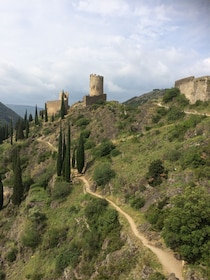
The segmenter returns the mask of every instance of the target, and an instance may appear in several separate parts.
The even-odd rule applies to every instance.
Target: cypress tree
[[[66,169],[65,171],[65,165],[66,151],[65,135],[65,134],[64,132],[63,137],[63,139],[62,150],[63,148],[62,153],[62,173],[64,179],[65,177],[65,173]]]
[[[84,165],[85,159],[84,146],[84,142],[82,133],[81,132],[79,139],[79,141],[77,151],[76,157],[77,165],[77,169],[79,173],[83,173],[82,172]]]
[[[65,161],[65,178],[66,182],[70,182],[71,172],[70,155],[71,140],[70,129],[70,125],[68,122],[67,142],[66,146]]]
[[[45,122],[48,122],[48,115],[47,108],[47,104],[45,102]]]
[[[14,154],[13,159],[14,159],[13,166],[14,178],[13,193],[12,198],[12,202],[14,205],[18,205],[20,204],[23,197],[23,193],[24,191],[22,181],[22,172],[20,162],[20,156],[18,151],[16,150],[14,150]]]
[[[27,120],[27,108],[24,116],[25,123]]]
[[[38,114],[37,106],[36,104],[35,111],[35,125],[39,125]]]
[[[1,179],[1,174],[0,176],[0,211],[3,207],[4,200],[3,191],[3,185]]]
[[[33,117],[32,114],[29,114],[29,122],[32,122],[33,121]]]
[[[64,117],[66,114],[66,110],[64,100],[64,92],[62,92],[61,107],[60,111],[60,115],[61,119],[64,119]]]
[[[23,133],[24,127],[24,121],[20,118],[19,118],[17,123],[16,126],[16,141],[19,140],[24,139],[24,131]]]
[[[75,168],[76,164],[76,148],[74,148],[72,156],[72,168]]]
[[[51,117],[51,122],[54,122],[55,118],[55,115],[53,113]]]
[[[62,150],[62,128],[60,124],[60,130],[59,137],[58,148],[57,163],[57,176],[61,176],[62,170],[62,163],[63,159]]]

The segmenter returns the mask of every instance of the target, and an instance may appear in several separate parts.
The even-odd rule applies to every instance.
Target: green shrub
[[[138,210],[138,209],[142,208],[145,204],[145,199],[142,197],[136,197],[132,199],[130,203],[131,207]]]
[[[93,141],[89,139],[87,141],[86,140],[84,144],[85,150],[86,150],[90,149],[94,147],[95,147],[95,145],[94,141]]]
[[[23,246],[28,247],[35,249],[39,244],[41,240],[40,235],[38,231],[35,227],[36,226],[30,226],[32,227],[27,227],[25,230],[23,235],[21,239]]]
[[[90,122],[89,119],[88,119],[84,117],[80,118],[75,122],[77,123],[75,123],[77,127],[81,127],[82,128],[86,127],[89,123]]]
[[[103,140],[101,144],[95,148],[94,153],[95,156],[98,157],[103,157],[109,155],[114,148],[115,150],[115,145],[109,140]]]
[[[101,163],[96,166],[96,167],[93,174],[93,179],[97,184],[97,185],[101,186],[105,186],[114,176],[115,178],[115,173],[113,169],[112,171],[110,164],[108,163]]]
[[[42,161],[43,162],[51,157],[51,151],[46,151],[44,152],[39,154],[37,162],[38,162],[39,165]]]
[[[80,249],[76,244],[72,243],[71,243],[69,247],[62,250],[58,255],[56,259],[55,267],[56,273],[58,273],[60,275],[66,267],[70,265],[73,268],[75,268],[78,262],[78,259],[80,255],[81,254]]]
[[[18,251],[18,249],[16,247],[12,247],[14,248],[11,248],[9,252],[7,253],[6,258],[9,262],[13,262],[17,259],[16,258]]]
[[[180,159],[181,155],[181,153],[178,149],[175,149],[167,151],[166,155],[165,153],[165,158],[170,161],[173,162],[174,162]]]
[[[163,102],[166,103],[170,102],[171,101],[180,94],[180,90],[177,88],[171,88],[173,89],[168,89],[166,90],[164,95],[163,98]]]
[[[167,179],[168,175],[168,171],[164,168],[162,161],[159,159],[157,159],[150,163],[148,170],[147,176],[146,176],[148,180],[150,185],[154,186],[159,185],[161,184],[163,179]]]
[[[84,139],[85,139],[89,138],[91,131],[89,130],[86,130],[82,131],[83,140]]]
[[[71,192],[71,188],[69,183],[67,182],[56,182],[55,186],[54,187],[51,192],[52,198],[55,199],[59,199],[66,198]]]
[[[168,111],[167,117],[168,121],[172,121],[173,122],[177,120],[179,120],[185,116],[185,113],[182,111],[181,111],[179,107],[171,107]]]
[[[202,263],[207,266],[210,266],[209,257],[209,249],[210,217],[210,195],[207,190],[199,186],[194,188],[189,187],[181,194],[173,198],[172,202],[173,206],[170,210],[168,208],[168,215],[164,222],[163,236],[167,245],[174,250],[180,253],[181,257],[190,263]]]
[[[112,158],[113,157],[117,156],[122,153],[117,149],[116,148],[112,150],[110,154],[111,154]]]
[[[57,247],[58,243],[60,246],[66,239],[68,231],[68,228],[51,228],[53,229],[49,229],[46,233],[44,245],[44,248],[47,249]]]
[[[191,147],[183,152],[181,159],[181,164],[183,168],[194,167],[192,168],[197,168],[201,166],[204,166],[206,162],[205,163],[205,159],[202,156],[202,152],[196,147]]]

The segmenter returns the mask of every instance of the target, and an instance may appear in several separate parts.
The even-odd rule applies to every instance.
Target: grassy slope
[[[165,116],[155,125],[152,121],[152,116],[157,112],[157,105],[150,101],[139,108],[131,108],[111,101],[105,105],[91,107],[87,109],[79,105],[71,109],[68,116],[72,124],[72,143],[76,142],[80,132],[90,130],[90,137],[86,140],[97,145],[105,138],[112,139],[120,153],[118,156],[109,159],[117,175],[105,189],[106,193],[119,203],[133,216],[138,224],[145,221],[140,211],[136,211],[125,204],[125,195],[128,193],[133,195],[140,193],[142,188],[145,184],[145,177],[150,163],[155,159],[163,159],[165,167],[169,170],[169,179],[156,189],[146,189],[143,194],[145,196],[146,202],[143,212],[157,199],[166,195],[172,196],[184,186],[193,182],[201,182],[209,188],[209,180],[196,177],[196,170],[190,167],[183,170],[181,160],[171,161],[168,155],[170,151],[177,150],[183,154],[191,147],[200,144],[209,145],[209,132],[210,118],[203,118],[199,124],[185,133],[183,140],[174,139],[169,142],[169,137],[175,124],[179,124],[190,117],[188,115],[181,119],[170,123]],[[84,216],[84,207],[89,199],[82,192],[82,188],[78,181],[74,181],[72,193],[64,200],[53,199],[50,195],[54,182],[55,164],[56,155],[51,146],[39,140],[36,135],[42,136],[42,140],[50,142],[53,146],[57,147],[57,138],[60,122],[45,124],[40,128],[30,132],[35,136],[22,144],[22,159],[24,179],[31,175],[36,185],[31,188],[26,199],[18,211],[12,207],[7,207],[0,212],[1,218],[1,235],[4,243],[2,256],[6,263],[6,255],[13,247],[18,248],[17,260],[12,263],[7,262],[6,271],[10,279],[21,279],[20,275],[29,279],[38,279],[40,273],[41,279],[54,279],[55,265],[55,259],[61,249],[66,247],[71,239],[78,238],[79,230],[77,220]],[[140,275],[145,264],[154,268],[158,266],[147,250],[136,250],[142,246],[134,240],[126,223],[121,219],[123,225],[122,236],[126,236],[127,240],[119,256],[121,268],[126,267],[122,274],[120,279],[128,279],[128,272],[131,279],[135,279],[135,275]],[[21,246],[21,235],[29,222],[28,217],[35,211],[43,213],[47,218],[46,226],[42,234],[41,242],[35,251]],[[64,231],[68,228],[65,240],[58,248],[45,249],[49,237],[47,233],[56,227]],[[91,180],[93,171],[98,162],[97,160],[92,162],[92,152],[90,148],[86,153],[86,161],[90,162],[86,174]],[[129,251],[135,257],[130,267],[125,266],[128,256],[124,255],[123,251]],[[105,270],[103,251],[95,262],[99,268]],[[6,161],[8,154],[8,144],[0,147]],[[4,181],[5,186],[12,186],[12,177],[8,176]],[[73,205],[79,209],[78,213],[68,213]],[[46,190],[39,187],[47,178],[48,186]],[[90,123],[83,125],[78,119],[88,119]],[[108,269],[120,270],[117,263]],[[7,171],[11,170],[11,164],[6,164]],[[5,174],[5,167],[3,163],[1,168]],[[205,110],[209,111],[208,107],[203,109],[199,107],[202,112]],[[82,275],[84,280],[90,277]],[[77,273],[82,273],[82,266]],[[132,245],[136,249],[132,251]],[[84,262],[80,265],[85,267]],[[66,119],[63,125],[65,128]],[[16,213],[16,219],[13,218]],[[40,270],[40,261],[42,265]]]

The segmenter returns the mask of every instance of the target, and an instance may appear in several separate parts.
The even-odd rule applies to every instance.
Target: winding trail
[[[165,272],[168,274],[174,273],[176,277],[180,280],[184,280],[183,276],[182,275],[182,262],[176,259],[171,251],[165,251],[150,244],[148,240],[141,234],[139,232],[133,219],[124,211],[112,201],[98,194],[91,191],[89,182],[88,181],[85,177],[84,175],[77,178],[81,179],[84,183],[84,192],[86,192],[94,196],[102,199],[106,199],[114,208],[126,218],[130,225],[132,231],[137,238],[140,239],[144,246],[145,246],[151,250],[157,257],[159,261],[162,265]]]

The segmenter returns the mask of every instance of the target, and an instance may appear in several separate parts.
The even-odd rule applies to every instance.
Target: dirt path
[[[84,192],[86,192],[99,198],[103,198],[107,200],[114,208],[126,218],[130,225],[132,231],[136,237],[142,241],[143,245],[150,249],[156,255],[163,267],[164,271],[168,274],[174,273],[179,280],[183,280],[182,271],[182,262],[177,260],[173,255],[173,253],[169,251],[165,251],[159,248],[152,246],[146,238],[141,234],[139,232],[134,221],[131,217],[112,201],[98,194],[93,192],[90,190],[90,186],[88,181],[84,176],[80,176],[82,177],[78,177],[84,182]]]

